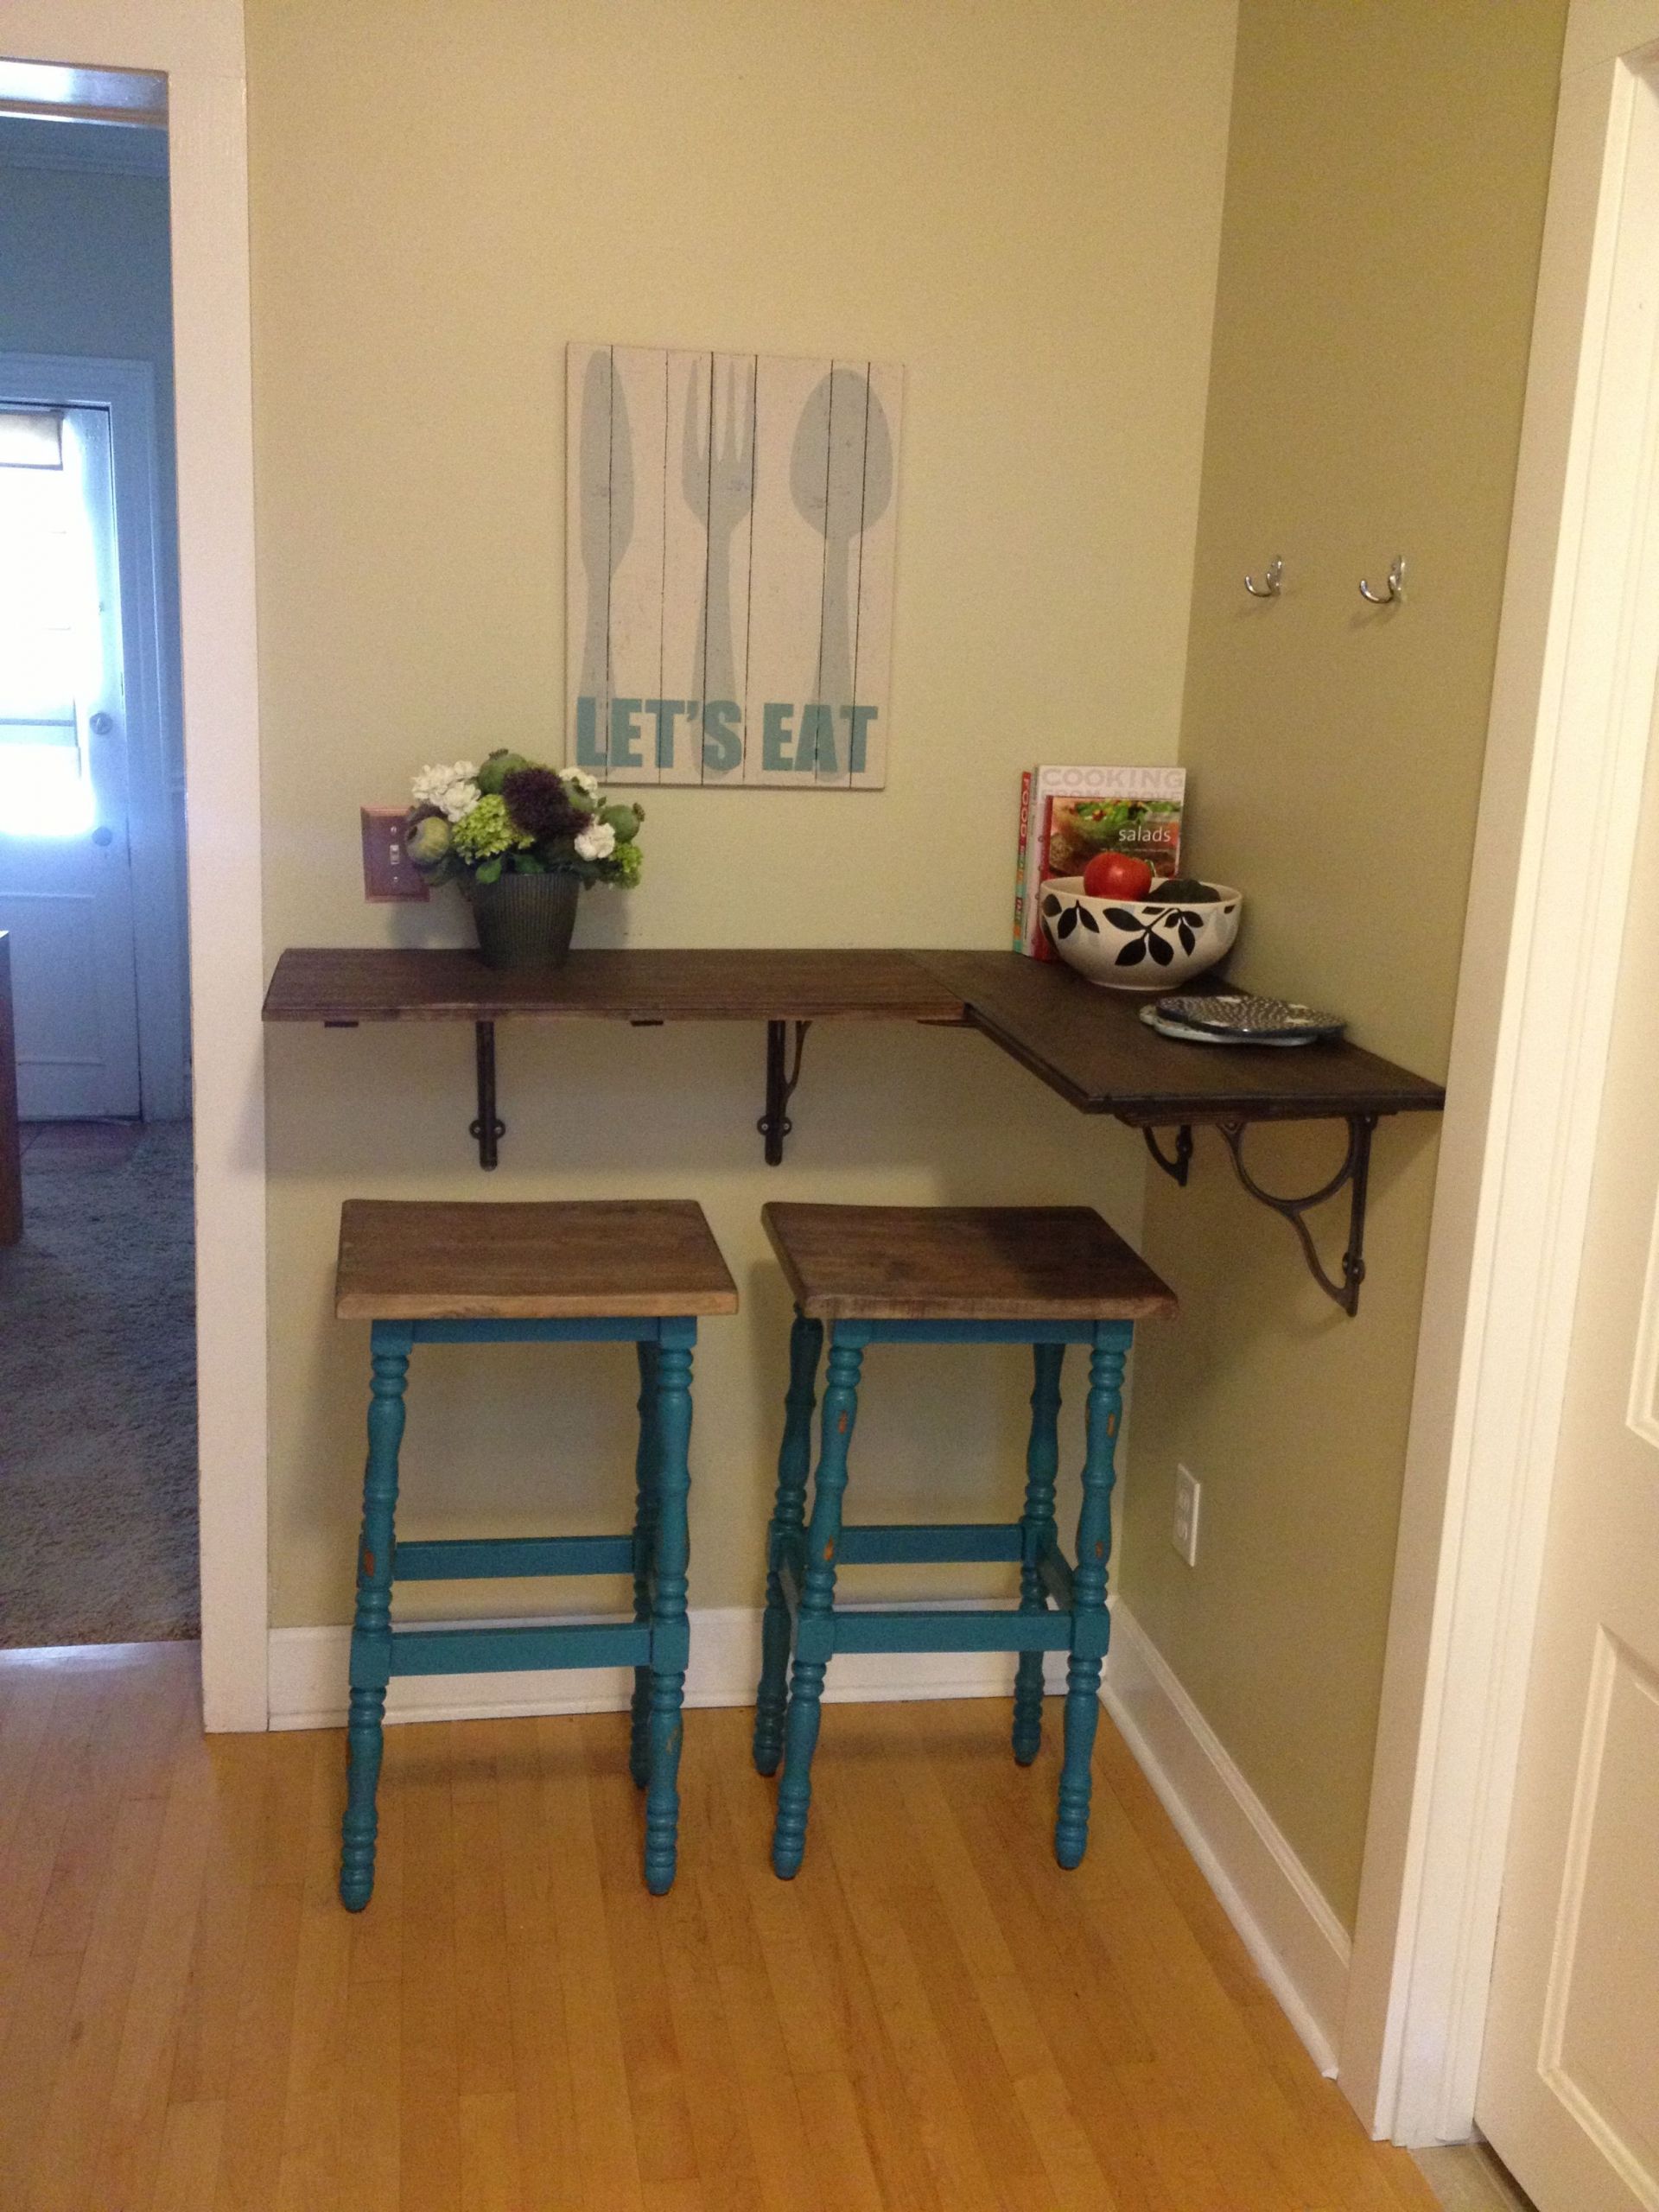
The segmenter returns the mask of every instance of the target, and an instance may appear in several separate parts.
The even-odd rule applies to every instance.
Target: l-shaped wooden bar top
[[[556,971],[493,971],[467,950],[292,949],[281,955],[264,1004],[266,1021],[347,1027],[386,1021],[470,1020],[475,1027],[478,1114],[471,1127],[483,1168],[493,1168],[505,1126],[496,1113],[495,1026],[499,1020],[605,1019],[651,1027],[675,1020],[755,1020],[766,1025],[766,1108],[758,1123],[768,1165],[781,1162],[806,1030],[820,1020],[897,1020],[976,1029],[1083,1112],[1109,1116],[1141,1130],[1152,1157],[1178,1184],[1186,1184],[1197,1124],[1217,1127],[1244,1188],[1293,1225],[1314,1280],[1351,1318],[1364,1273],[1363,1237],[1371,1135],[1380,1116],[1441,1109],[1443,1087],[1342,1040],[1287,1049],[1193,1046],[1159,1036],[1139,1020],[1141,999],[1094,988],[1065,967],[1007,952],[744,949],[578,950]],[[1336,1174],[1304,1197],[1286,1197],[1258,1185],[1243,1156],[1248,1124],[1314,1120],[1345,1122],[1348,1149]],[[1346,1189],[1351,1222],[1338,1277],[1322,1265],[1304,1216]],[[1155,1131],[1176,1130],[1173,1155],[1161,1149]],[[786,1064],[786,1031],[795,1026],[793,1065]]]
[[[1160,1037],[1138,1020],[1141,1000],[1094,988],[1065,967],[1004,952],[865,950],[575,950],[556,971],[493,971],[466,950],[308,949],[287,950],[280,957],[264,1005],[265,1020],[346,1026],[389,1020],[612,1019],[644,1026],[684,1020],[809,1022],[827,1020],[899,1020],[973,1027],[1002,1047],[1082,1112],[1109,1115],[1139,1127],[1439,1111],[1444,1103],[1443,1087],[1344,1041],[1288,1049],[1193,1046]]]

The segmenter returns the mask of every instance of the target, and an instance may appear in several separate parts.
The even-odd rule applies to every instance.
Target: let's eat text
[[[745,740],[743,708],[736,702],[613,696],[601,713],[601,701],[588,694],[576,700],[576,761],[592,771],[673,767],[677,745],[701,742],[703,770],[715,775],[734,772],[743,764]],[[793,773],[820,780],[849,773],[856,776],[865,769],[871,728],[880,711],[872,706],[766,701],[760,709],[761,769],[766,773]]]

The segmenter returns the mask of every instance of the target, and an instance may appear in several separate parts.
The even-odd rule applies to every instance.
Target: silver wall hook
[[[1402,601],[1405,595],[1406,560],[1404,555],[1397,555],[1390,564],[1385,593],[1373,591],[1365,577],[1360,580],[1358,587],[1361,596],[1373,605],[1384,606]]]
[[[1247,572],[1244,577],[1245,588],[1252,596],[1266,599],[1281,595],[1282,587],[1283,563],[1281,558],[1275,556],[1269,563],[1262,582],[1258,583],[1251,574]]]

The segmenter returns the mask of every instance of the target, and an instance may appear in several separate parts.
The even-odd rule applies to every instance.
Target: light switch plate
[[[429,888],[408,853],[405,839],[406,810],[397,808],[365,806],[360,810],[365,897],[370,904],[427,900]]]

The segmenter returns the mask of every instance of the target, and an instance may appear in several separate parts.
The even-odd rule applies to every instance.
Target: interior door
[[[1570,1363],[1477,2112],[1479,2125],[1541,2212],[1652,2212],[1659,2206],[1659,741],[1651,744]]]
[[[5,409],[0,397],[0,925],[11,935],[20,1110],[25,1119],[137,1116],[141,1108],[133,906],[129,854],[120,609],[108,414],[101,409]]]

